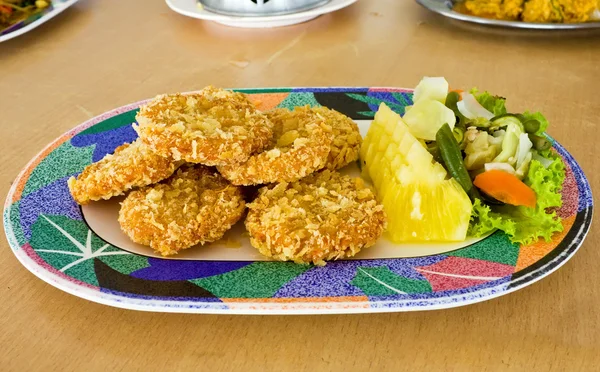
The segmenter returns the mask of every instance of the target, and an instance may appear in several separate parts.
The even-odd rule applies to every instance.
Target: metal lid
[[[247,17],[258,16],[267,16],[289,14],[304,11],[324,5],[332,0],[198,0],[203,7],[208,10],[213,12],[227,15]]]

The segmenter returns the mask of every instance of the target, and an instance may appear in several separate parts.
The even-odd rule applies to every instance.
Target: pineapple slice
[[[465,241],[472,209],[472,205],[469,198],[460,186],[453,178],[449,178],[446,171],[410,132],[408,127],[399,116],[382,103],[363,142],[360,153],[363,175],[372,181],[388,216],[388,234],[393,242],[421,241]]]

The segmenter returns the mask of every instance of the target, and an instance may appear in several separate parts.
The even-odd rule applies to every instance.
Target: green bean
[[[454,114],[458,113],[458,111],[457,104],[460,99],[460,95],[456,92],[452,91],[447,94],[445,101],[445,105],[450,109],[456,113]]]
[[[462,154],[454,136],[447,123],[440,128],[436,134],[436,141],[440,151],[440,154],[446,167],[451,176],[458,182],[468,195],[470,195],[473,188],[473,185],[466,167],[464,166]]]
[[[525,132],[529,133],[534,134],[540,129],[541,124],[538,120],[534,119],[531,119],[524,122],[523,121],[523,125]]]
[[[505,114],[496,118],[492,119],[492,123],[491,121],[493,127],[502,128],[507,127],[512,124],[517,126],[522,130],[520,131],[524,131],[523,124],[521,120],[519,119],[517,115],[511,114]]]
[[[447,107],[453,111],[455,115],[458,119],[456,125],[457,126],[464,127],[466,119],[460,112],[458,109],[457,104],[460,99],[460,95],[456,92],[453,91],[448,93],[445,102],[446,107]]]
[[[529,134],[529,139],[533,142],[533,146],[536,150],[541,151],[546,150],[552,147],[552,144],[546,137],[542,136],[538,136],[533,134]]]

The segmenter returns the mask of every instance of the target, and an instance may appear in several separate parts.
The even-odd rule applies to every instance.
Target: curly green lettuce
[[[498,116],[506,114],[507,110],[505,106],[506,100],[504,97],[496,96],[492,95],[487,91],[480,93],[477,88],[474,88],[469,92],[474,95],[476,99],[483,107],[489,111],[495,115],[493,116]]]
[[[507,205],[499,206],[490,206],[483,203],[478,199],[475,200],[469,230],[469,235],[476,237],[482,236],[496,229],[502,230],[509,236],[512,242],[526,245],[535,242],[540,238],[550,241],[554,233],[563,231],[561,220],[556,214],[555,210],[562,205],[561,191],[565,176],[565,166],[561,158],[553,153],[547,152],[544,156],[553,162],[546,168],[537,160],[532,160],[527,176],[524,181],[536,192],[537,202],[535,208],[520,206],[516,207]]]

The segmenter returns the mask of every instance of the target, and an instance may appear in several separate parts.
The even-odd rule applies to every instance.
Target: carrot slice
[[[499,170],[490,170],[477,175],[473,183],[477,187],[483,192],[500,201],[511,205],[520,206],[535,207],[537,200],[535,192],[528,186],[515,176],[507,172]]]

